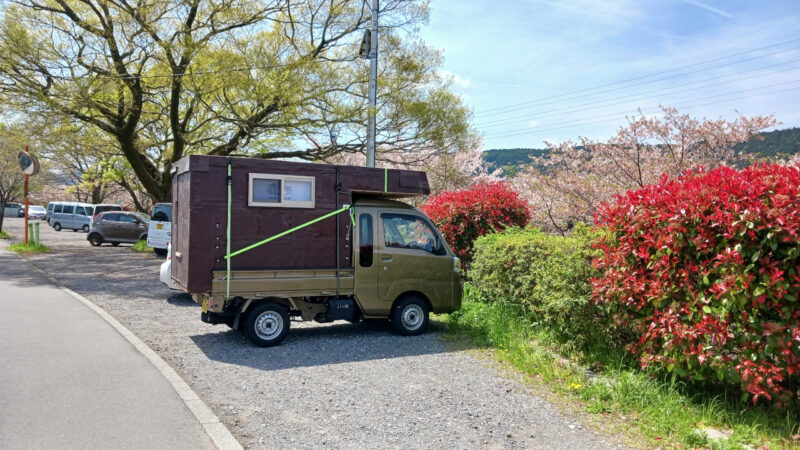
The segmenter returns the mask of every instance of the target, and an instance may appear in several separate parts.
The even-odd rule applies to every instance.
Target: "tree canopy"
[[[367,119],[367,63],[357,57],[361,34],[370,19],[369,2],[350,0],[44,0],[12,0],[3,7],[0,28],[0,94],[14,116],[45,119],[71,127],[91,127],[110,140],[146,193],[154,200],[169,200],[171,185],[169,166],[186,154],[199,153],[223,156],[237,154],[267,158],[284,157],[317,160],[342,152],[363,152]],[[392,153],[410,154],[424,148],[446,152],[472,145],[476,136],[469,126],[470,112],[449,89],[450,81],[438,74],[442,56],[419,39],[417,30],[427,19],[427,0],[383,0],[381,9],[377,159],[390,158]]]

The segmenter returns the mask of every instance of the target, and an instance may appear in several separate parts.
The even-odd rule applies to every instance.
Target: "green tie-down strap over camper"
[[[355,221],[351,205],[346,205],[338,210],[329,213],[300,225],[277,234],[232,253],[230,251],[230,183],[229,185],[228,210],[228,222],[229,222],[227,234],[227,253],[224,258],[227,260],[226,281],[226,299],[230,297],[230,259],[235,256],[253,249],[264,244],[292,233],[328,218],[349,210],[351,222],[355,228]]]

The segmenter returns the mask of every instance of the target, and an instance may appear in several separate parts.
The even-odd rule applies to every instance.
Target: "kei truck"
[[[394,330],[401,335],[420,335],[427,327],[430,312],[448,313],[461,307],[461,264],[429,218],[421,211],[396,199],[430,194],[426,173],[415,171],[196,155],[182,158],[172,166],[172,195],[171,280],[202,306],[201,320],[210,324],[225,324],[242,332],[256,346],[271,346],[280,343],[289,332],[291,320],[326,322],[345,320],[355,323],[367,319],[389,319]]]

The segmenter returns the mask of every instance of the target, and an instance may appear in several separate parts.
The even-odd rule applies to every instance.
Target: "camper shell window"
[[[315,208],[315,176],[293,176],[251,173],[249,177],[248,206],[300,208]]]

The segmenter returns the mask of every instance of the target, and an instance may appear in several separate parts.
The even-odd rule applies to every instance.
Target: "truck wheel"
[[[285,338],[288,333],[290,326],[288,311],[282,305],[272,302],[265,302],[257,305],[247,314],[247,318],[244,325],[244,332],[246,337],[255,345],[261,347],[267,347],[277,345]]]
[[[155,248],[154,249],[154,253],[159,256],[166,256],[167,254],[167,249]]]
[[[414,296],[410,296],[399,301],[393,308],[391,315],[391,321],[393,329],[399,334],[406,336],[422,334],[426,329],[429,318],[429,309],[426,302],[421,298]]]
[[[60,223],[56,222],[53,226],[54,230],[58,232],[61,231],[62,227],[61,227]]]
[[[93,233],[88,238],[89,241],[91,245],[96,247],[101,245],[102,243],[102,239],[99,234]]]

